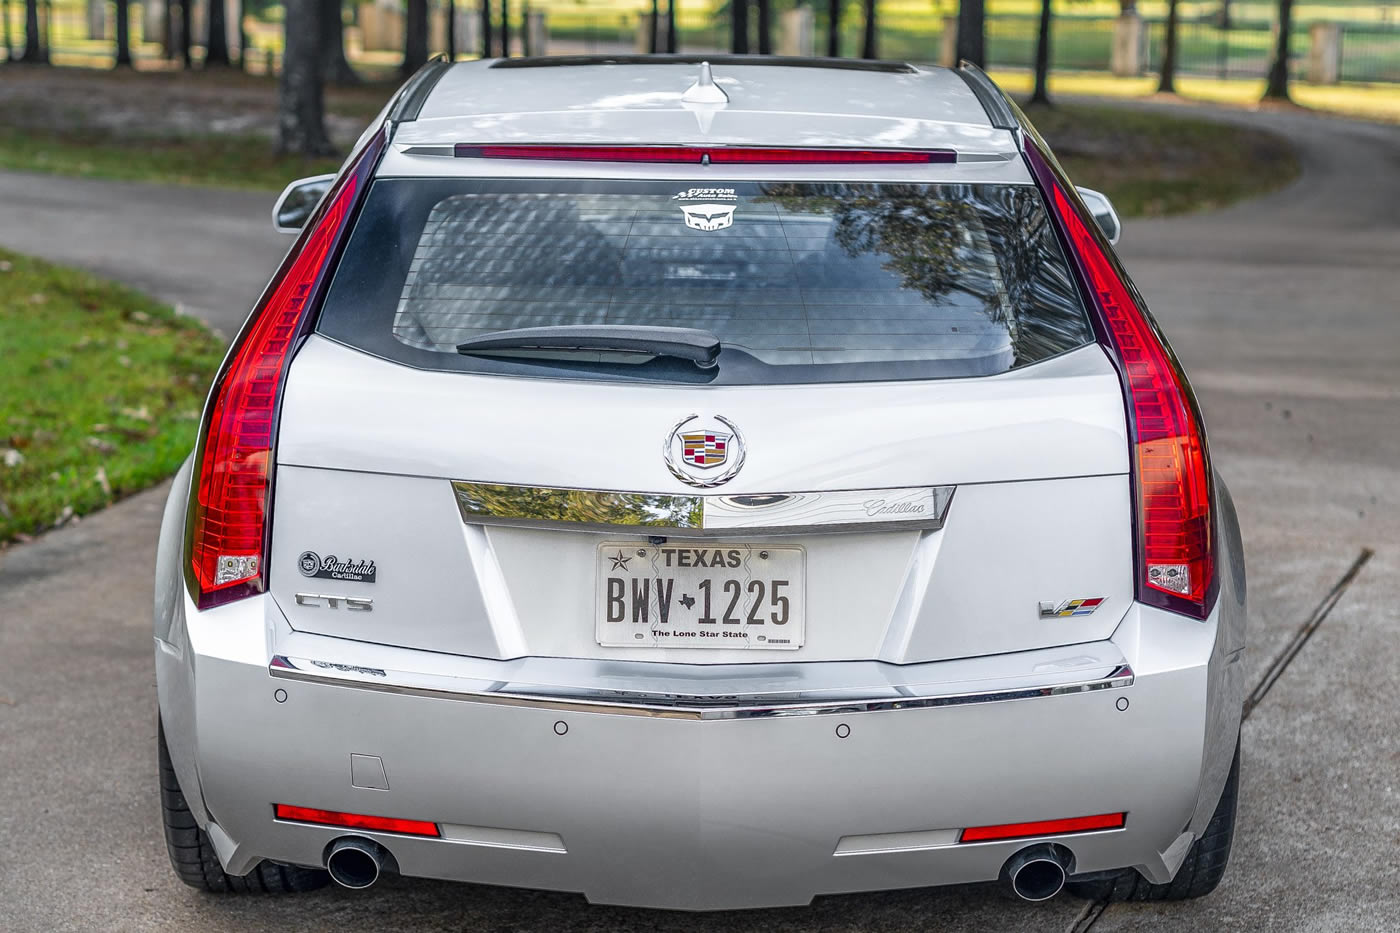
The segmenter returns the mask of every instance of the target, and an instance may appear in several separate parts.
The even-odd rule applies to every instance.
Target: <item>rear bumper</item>
[[[993,880],[1026,840],[958,844],[960,828],[1126,811],[1124,828],[1055,837],[1075,854],[1077,874],[1134,866],[1155,882],[1168,880],[1213,810],[1238,730],[1241,652],[1225,643],[1217,615],[1204,625],[1135,605],[1112,640],[1064,650],[920,665],[920,678],[892,665],[798,665],[810,691],[778,694],[753,670],[767,700],[712,701],[708,706],[623,696],[593,706],[576,692],[501,689],[522,676],[519,664],[500,663],[495,700],[475,695],[468,683],[363,664],[365,647],[288,633],[271,603],[253,600],[204,613],[184,612],[156,647],[162,714],[181,782],[230,872],[248,872],[260,858],[319,866],[327,843],[348,831],[274,820],[273,803],[438,822],[443,840],[364,832],[390,850],[405,875],[581,892],[594,902],[683,909],[717,909],[804,904],[818,894]],[[269,663],[285,645],[341,648],[340,669],[294,661]],[[380,758],[390,790],[352,786],[351,754]],[[921,684],[896,684],[893,701],[866,680],[885,667]],[[865,679],[845,697],[822,694],[859,670]],[[751,716],[704,715],[707,709],[767,708]],[[705,670],[710,698],[731,687]],[[1122,662],[1133,674],[1105,678]]]

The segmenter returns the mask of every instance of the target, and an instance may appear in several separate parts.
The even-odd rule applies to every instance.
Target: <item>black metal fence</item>
[[[1178,22],[1178,74],[1228,78],[1264,78],[1272,60],[1277,32],[1272,22],[1235,22],[1226,28],[1211,20]],[[1340,24],[1339,80],[1345,82],[1400,82],[1400,25],[1374,24]],[[1052,66],[1057,70],[1109,71],[1115,19],[1106,17],[1058,16],[1052,32]],[[988,60],[995,67],[1028,67],[1033,66],[1038,20],[1033,16],[996,16],[988,18]],[[1164,21],[1145,21],[1145,70],[1157,72],[1164,57],[1166,26]],[[1313,38],[1308,25],[1295,26],[1290,37],[1290,72],[1303,79]]]
[[[1400,26],[1385,26],[1377,24],[1369,26],[1343,26],[1341,34],[1340,68],[1342,81],[1387,82],[1400,82]]]
[[[1260,78],[1266,74],[1273,55],[1276,33],[1273,23],[1237,21],[1224,28],[1215,17],[1178,23],[1178,74],[1224,78]],[[549,7],[548,40],[551,52],[616,52],[636,47],[638,17],[649,8],[648,0],[637,0],[635,8],[584,3]],[[1400,25],[1385,22],[1341,23],[1335,73],[1341,82],[1400,82]],[[1110,71],[1116,23],[1115,17],[1061,14],[1053,20],[1051,68],[1060,71]],[[43,5],[45,33],[66,64],[110,64],[113,46],[109,29],[103,39],[94,39],[81,6],[69,2],[56,9]],[[931,11],[926,17],[887,17],[877,34],[880,57],[928,62],[940,59],[945,18]],[[1029,68],[1033,66],[1039,21],[1036,15],[992,15],[987,20],[987,60],[992,67]],[[707,51],[728,46],[728,0],[710,0],[712,15],[696,16],[697,0],[682,0],[690,15],[680,17],[679,42],[682,50]],[[279,4],[271,0],[244,0],[252,29],[249,67],[258,70],[273,65],[280,50]],[[1140,62],[1147,73],[1160,69],[1165,45],[1165,23],[1154,20],[1144,22]],[[1309,23],[1296,25],[1290,41],[1290,69],[1296,77],[1306,80],[1313,36]],[[850,56],[860,50],[863,25],[860,16],[849,16],[842,22],[841,51]],[[142,60],[162,59],[165,54],[142,30],[141,17],[133,14],[133,42]],[[822,55],[826,48],[825,3],[815,2],[814,51]],[[11,34],[16,44],[22,34],[22,0],[10,0]],[[527,0],[513,0],[512,11],[518,17]],[[457,0],[459,9],[473,6],[472,0]],[[779,48],[776,16],[773,48]]]

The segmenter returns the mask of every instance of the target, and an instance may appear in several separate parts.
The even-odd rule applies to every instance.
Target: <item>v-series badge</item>
[[[301,554],[298,560],[299,571],[306,577],[330,579],[355,582],[375,582],[377,569],[374,560],[357,561],[350,559],[341,559],[332,554],[322,559],[315,551],[306,551]]]

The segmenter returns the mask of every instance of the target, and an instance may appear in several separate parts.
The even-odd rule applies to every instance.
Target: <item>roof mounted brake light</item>
[[[734,147],[498,145],[457,144],[453,152],[458,158],[693,164],[949,164],[957,162],[956,151],[941,149],[914,150],[880,149]]]

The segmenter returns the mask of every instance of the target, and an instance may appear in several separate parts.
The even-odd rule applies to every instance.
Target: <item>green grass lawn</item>
[[[337,171],[339,159],[313,159],[275,154],[270,140],[261,137],[207,136],[149,138],[113,135],[92,129],[54,132],[0,126],[0,169],[34,171],[80,176],[247,189],[278,190],[295,178]]]
[[[1028,110],[1029,118],[1054,149],[1059,160],[1076,184],[1104,191],[1123,217],[1169,215],[1221,206],[1240,199],[1278,189],[1298,177],[1297,157],[1284,139],[1262,131],[1167,114],[1110,106],[1063,105]]]
[[[192,448],[205,391],[223,354],[223,343],[203,326],[138,293],[79,272],[0,250],[0,544],[54,527],[160,481],[174,472]]]

